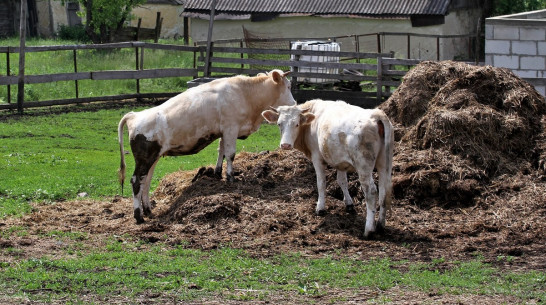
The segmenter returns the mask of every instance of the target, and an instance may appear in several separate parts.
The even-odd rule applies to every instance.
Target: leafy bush
[[[85,27],[82,25],[76,25],[72,26],[64,25],[60,25],[60,29],[57,35],[60,39],[67,40],[73,40],[81,42],[90,42],[91,40],[87,33],[86,34]]]

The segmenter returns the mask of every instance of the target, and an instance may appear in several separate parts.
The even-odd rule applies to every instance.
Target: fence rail
[[[24,101],[23,108],[107,101],[134,98],[167,98],[173,96],[178,92],[152,93],[140,93],[140,80],[170,77],[192,77],[195,85],[214,78],[242,74],[252,75],[280,66],[292,70],[293,93],[298,102],[313,98],[334,99],[344,99],[351,103],[365,107],[374,107],[390,95],[391,87],[399,86],[402,76],[419,60],[393,59],[391,53],[374,53],[285,49],[262,49],[239,47],[218,47],[213,45],[208,56],[206,46],[189,46],[171,45],[142,42],[124,42],[98,45],[73,45],[26,47],[24,51],[28,53],[35,52],[72,51],[74,72],[37,75],[25,75],[23,84],[34,84],[64,81],[74,81],[75,97],[66,99],[41,101]],[[77,50],[93,50],[124,49],[133,49],[135,53],[134,64],[135,70],[78,71],[78,63]],[[136,93],[111,96],[89,97],[79,97],[78,80],[118,80],[129,79],[136,81]],[[185,68],[169,68],[143,69],[147,50],[166,50],[193,53],[193,66]],[[11,101],[10,86],[18,84],[18,75],[10,75],[10,54],[19,52],[19,47],[0,47],[0,54],[6,54],[6,75],[0,75],[0,86],[7,86],[7,100]],[[312,78],[327,80],[331,82],[352,82],[357,84],[357,91],[341,91],[331,86],[309,85],[303,80]],[[313,57],[334,57],[340,60],[333,62],[320,62],[302,59],[306,56]],[[251,58],[255,54],[280,56],[284,58],[261,59]],[[358,86],[362,81],[376,90],[364,91]],[[17,109],[17,104],[0,104],[0,109]],[[320,70],[336,71],[331,74]],[[263,67],[269,67],[264,71]]]
[[[159,44],[135,41],[136,42],[126,42],[91,45],[70,45],[25,47],[25,53],[64,51],[73,51],[72,67],[74,72],[37,75],[29,75],[25,73],[24,84],[32,84],[49,83],[63,81],[74,81],[75,97],[61,100],[51,100],[36,102],[24,102],[24,108],[58,105],[85,103],[96,101],[113,101],[115,96],[79,97],[78,81],[85,80],[136,80],[136,92],[132,94],[126,94],[118,95],[118,99],[135,98],[157,98],[174,96],[173,92],[157,93],[140,93],[140,80],[171,77],[188,77],[197,78],[199,72],[194,63],[192,68],[168,68],[144,69],[145,49],[154,50],[165,50],[185,52],[196,54],[203,51],[203,47],[186,46],[163,44]],[[135,49],[135,70],[110,70],[79,72],[77,50],[113,50],[116,49]],[[7,85],[7,98],[8,104],[0,104],[0,109],[15,109],[16,105],[11,103],[11,93],[10,86],[18,84],[18,75],[10,75],[10,54],[19,52],[19,47],[0,47],[0,54],[4,53],[6,57],[6,75],[0,76],[0,86]]]

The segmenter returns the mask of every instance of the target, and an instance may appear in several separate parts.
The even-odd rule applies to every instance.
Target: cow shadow
[[[343,203],[340,203],[339,206],[329,208],[327,214],[323,216],[315,216],[323,218],[318,222],[316,233],[337,234],[343,234],[365,241],[365,240],[386,242],[402,246],[415,243],[429,243],[433,241],[429,236],[418,233],[408,228],[403,229],[399,228],[394,224],[389,225],[389,219],[387,215],[386,228],[379,228],[368,237],[364,237],[364,232],[366,221],[365,213],[361,211],[352,214],[345,212]],[[365,210],[365,205],[359,204],[359,210]]]

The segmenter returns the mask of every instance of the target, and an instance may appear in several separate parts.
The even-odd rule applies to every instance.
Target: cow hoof
[[[144,218],[142,218],[142,214],[141,214],[139,209],[136,209],[135,212],[135,218],[137,222],[137,226],[138,225],[142,223],[144,223]]]
[[[153,217],[153,216],[152,212],[150,208],[144,208],[144,215],[147,217]]]
[[[356,210],[354,206],[355,205],[346,205],[346,213],[350,214],[351,215],[356,215]]]
[[[370,240],[374,238],[375,233],[374,231],[370,231],[368,232],[364,232],[363,239],[368,240]]]
[[[376,228],[376,232],[379,233],[383,233],[385,230],[385,226],[380,223],[377,223]]]
[[[214,171],[214,177],[219,178],[217,179],[222,179],[222,169],[220,168],[216,168]]]
[[[324,208],[323,210],[316,211],[316,215],[319,216],[324,216],[328,213],[327,212]]]
[[[232,175],[228,175],[226,178],[226,179],[229,183],[233,183],[234,181],[234,176]]]

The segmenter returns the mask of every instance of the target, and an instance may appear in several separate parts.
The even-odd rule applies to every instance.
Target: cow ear
[[[279,73],[279,72],[275,70],[276,71],[272,71],[271,76],[272,74],[273,81],[278,84],[279,83],[281,83],[283,77],[284,76]]]
[[[262,116],[270,123],[276,123],[278,119],[279,116],[278,113],[272,110],[267,110],[262,112]]]
[[[300,119],[300,123],[303,125],[309,124],[315,119],[315,115],[312,113],[302,113]]]

